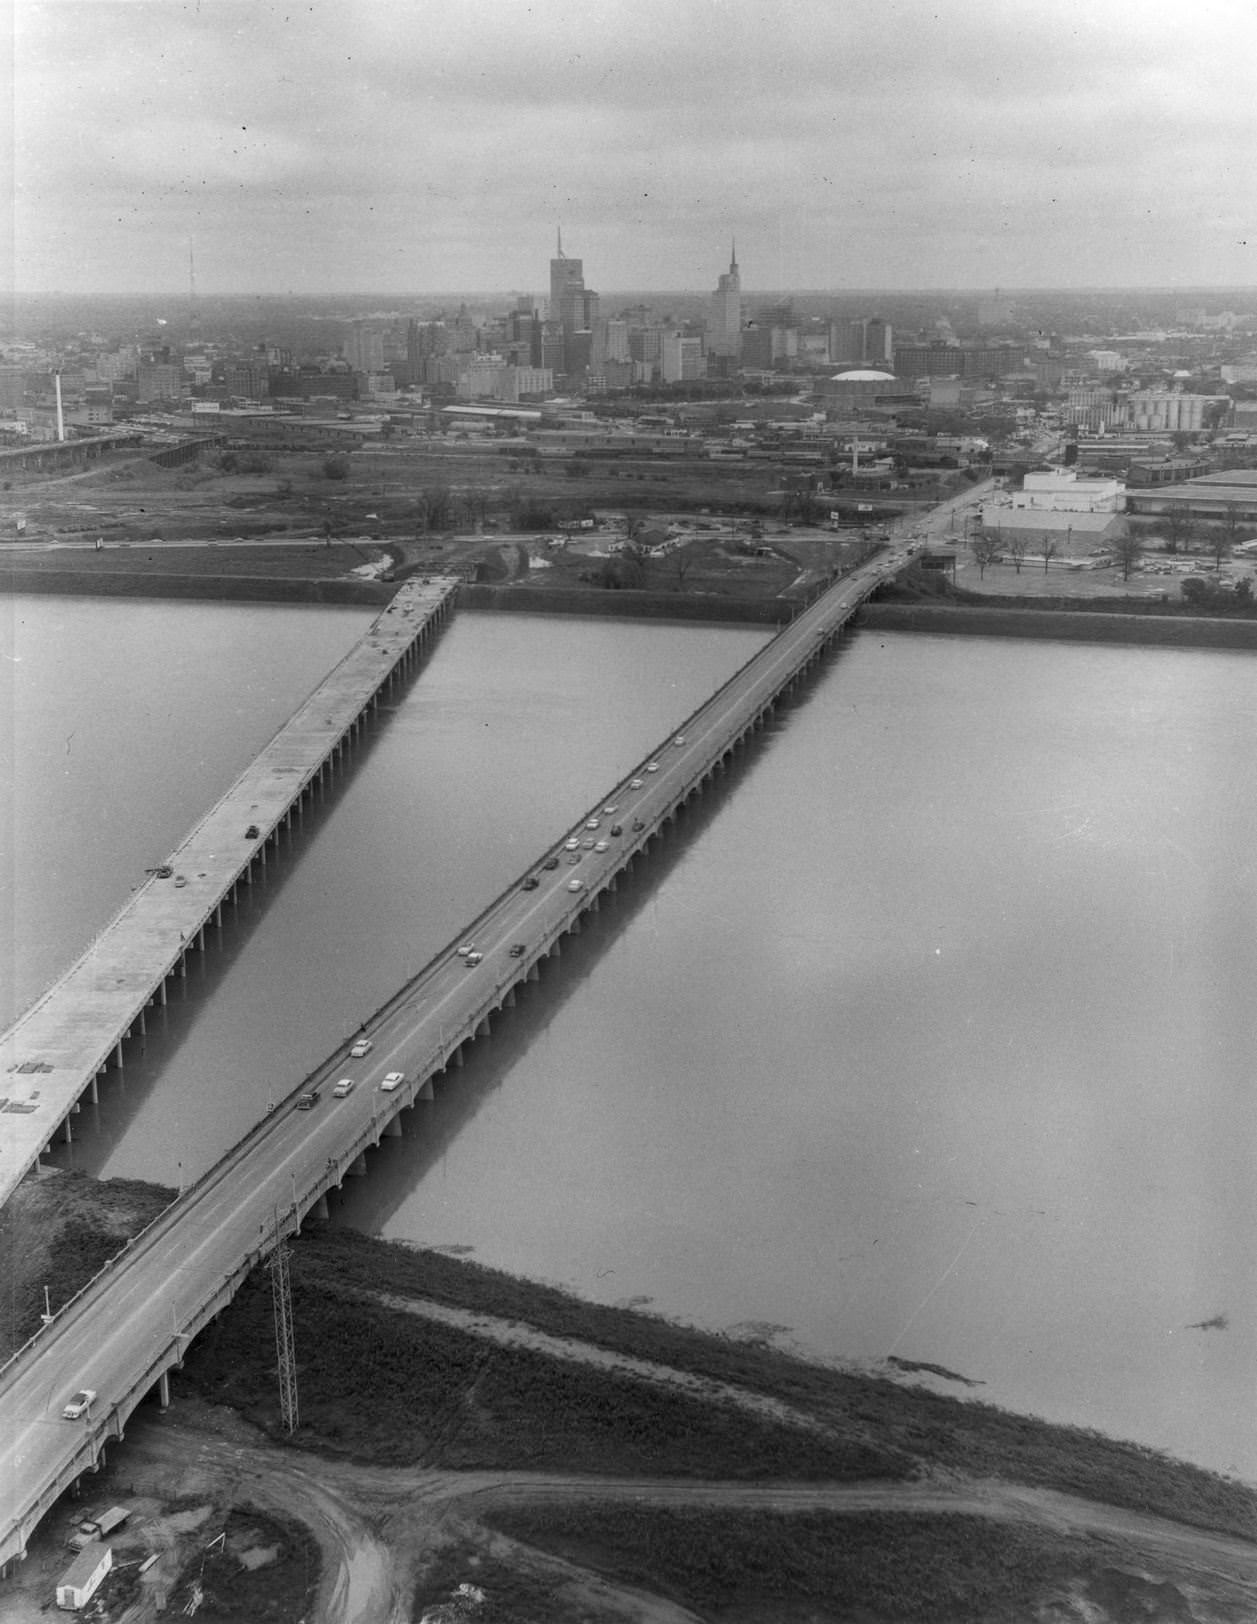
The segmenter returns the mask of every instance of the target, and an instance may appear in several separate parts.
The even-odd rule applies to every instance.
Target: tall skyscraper
[[[579,370],[581,356],[587,366],[592,331],[598,321],[598,295],[584,286],[583,261],[564,256],[560,230],[557,236],[557,254],[550,262],[550,290],[549,319],[559,330],[565,354],[560,370]],[[577,334],[587,335],[583,342],[578,343]]]
[[[742,323],[742,304],[739,269],[736,259],[736,242],[732,245],[729,271],[719,276],[717,288],[711,297],[707,349],[710,354],[720,356],[738,356],[740,348]]]

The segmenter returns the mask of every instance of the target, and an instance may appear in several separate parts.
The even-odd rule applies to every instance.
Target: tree
[[[975,562],[978,566],[980,579],[984,578],[985,568],[999,558],[1001,549],[1000,543],[996,537],[979,532],[973,535],[970,541],[970,546]]]
[[[1128,580],[1132,569],[1143,554],[1144,544],[1142,536],[1132,530],[1125,530],[1113,538],[1112,545],[1115,558],[1122,567],[1123,580]]]
[[[418,508],[420,525],[430,532],[448,528],[452,516],[453,496],[449,486],[438,484],[426,488],[419,493]]]
[[[1050,559],[1057,555],[1059,548],[1057,540],[1049,532],[1044,531],[1035,549],[1037,554],[1043,558],[1044,573],[1047,573]]]
[[[344,455],[330,453],[324,457],[321,467],[324,477],[330,480],[344,481],[349,475],[349,461]]]
[[[1012,559],[1017,574],[1021,574],[1021,569],[1028,547],[1028,540],[1025,536],[1014,534],[1005,544],[1004,549]]]
[[[1166,549],[1170,554],[1177,554],[1181,548],[1185,552],[1194,532],[1190,509],[1184,509],[1175,504],[1165,515],[1165,526],[1167,534]]]

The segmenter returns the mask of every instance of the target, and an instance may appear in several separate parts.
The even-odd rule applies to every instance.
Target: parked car
[[[332,1092],[334,1098],[344,1098],[352,1092],[355,1086],[355,1079],[347,1077],[338,1080],[334,1086]]]
[[[361,1058],[369,1054],[373,1046],[373,1041],[367,1037],[362,1037],[355,1041],[350,1050],[350,1057],[355,1058]]]
[[[89,1389],[82,1389],[75,1393],[64,1407],[62,1413],[64,1419],[77,1420],[88,1414],[97,1395],[95,1390]]]
[[[383,1079],[380,1085],[381,1091],[388,1092],[393,1091],[405,1081],[404,1074],[400,1071],[390,1071]]]

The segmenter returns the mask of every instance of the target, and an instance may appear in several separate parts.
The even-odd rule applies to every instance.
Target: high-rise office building
[[[599,308],[598,295],[584,286],[583,261],[568,257],[563,253],[560,230],[557,237],[557,254],[550,262],[550,290],[549,319],[561,332],[564,351],[561,370],[576,371],[587,365],[593,330],[597,325]],[[585,335],[578,342],[577,335]]]
[[[719,276],[717,288],[711,297],[707,347],[710,354],[718,356],[737,356],[740,349],[742,322],[742,304],[739,269],[736,259],[736,244],[733,243],[729,271]]]

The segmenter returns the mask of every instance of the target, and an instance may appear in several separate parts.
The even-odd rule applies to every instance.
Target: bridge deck
[[[148,876],[86,952],[0,1037],[0,1202],[4,1201],[61,1127],[69,1136],[72,1113],[108,1063],[123,1064],[125,1038],[136,1026],[142,1031],[146,1006],[165,996],[167,978],[183,973],[186,954],[204,945],[204,930],[222,919],[222,907],[265,861],[267,848],[346,747],[382,688],[414,657],[432,629],[447,615],[457,582],[444,579],[405,584],[360,639],[162,865]]]

